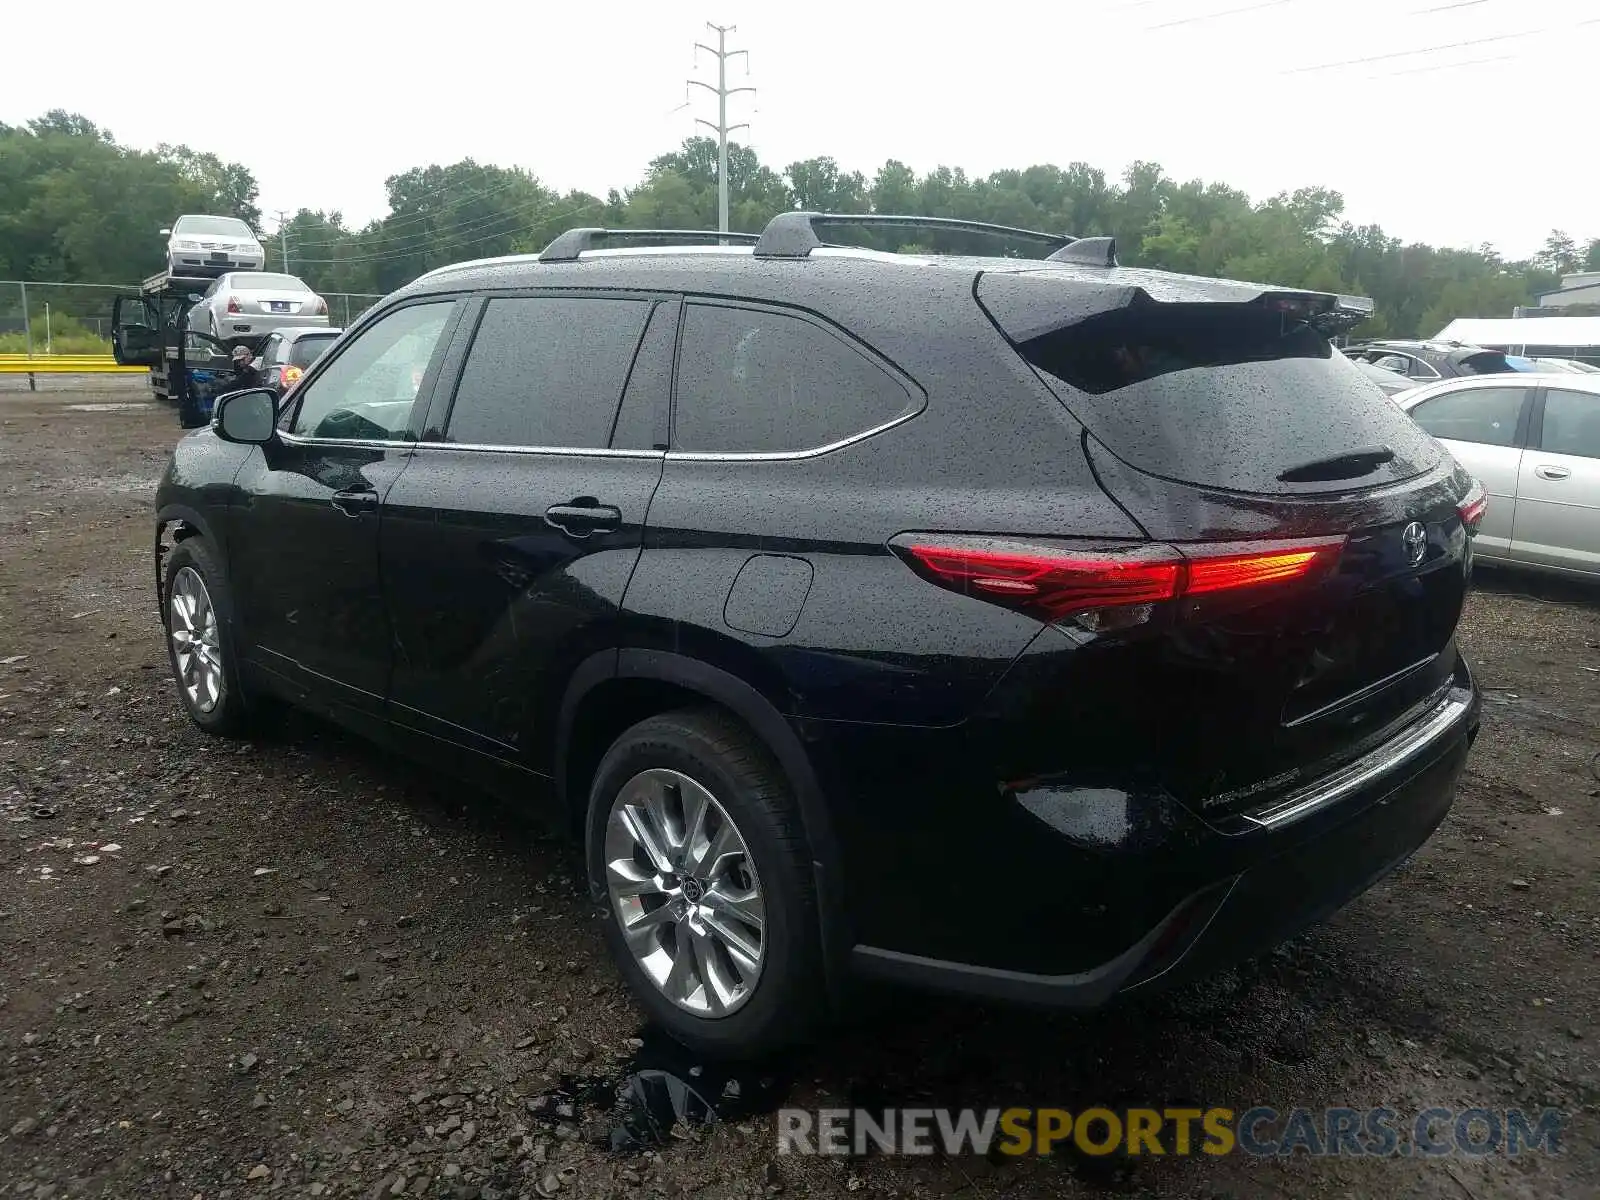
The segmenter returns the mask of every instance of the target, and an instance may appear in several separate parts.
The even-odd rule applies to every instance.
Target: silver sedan
[[[1394,400],[1450,451],[1459,462],[1481,482],[1489,501],[1474,549],[1482,560],[1600,579],[1600,374],[1525,374],[1453,378],[1395,395]]]
[[[279,273],[248,271],[224,274],[216,279],[189,312],[187,324],[190,329],[230,343],[258,345],[265,337],[279,328],[328,325],[327,303],[296,276]]]

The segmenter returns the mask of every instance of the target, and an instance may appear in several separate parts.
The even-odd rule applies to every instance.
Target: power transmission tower
[[[716,87],[693,78],[687,82],[692,86],[700,86],[718,97],[718,118],[716,124],[697,117],[696,122],[716,131],[718,136],[719,155],[718,162],[718,210],[719,232],[726,234],[729,229],[728,134],[734,130],[748,127],[748,123],[741,123],[730,126],[727,122],[727,99],[731,95],[743,92],[756,92],[754,87],[728,88],[726,76],[727,61],[734,56],[744,55],[747,76],[749,68],[748,52],[744,50],[727,50],[726,35],[737,31],[735,26],[721,26],[708,22],[707,28],[717,32],[718,40],[716,48],[697,42],[695,48],[705,50],[716,58],[718,78]]]
[[[279,221],[280,250],[282,259],[282,269],[285,273],[289,273],[289,263],[286,231],[288,214],[283,210],[275,210]]]

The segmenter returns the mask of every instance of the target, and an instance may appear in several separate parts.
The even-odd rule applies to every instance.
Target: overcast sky
[[[1258,197],[1314,183],[1342,191],[1351,220],[1378,223],[1402,239],[1463,246],[1489,241],[1514,258],[1531,253],[1553,227],[1583,238],[1600,236],[1600,160],[1592,144],[1600,13],[1593,0],[1063,0],[1052,3],[889,4],[720,0],[542,4],[457,0],[443,6],[326,0],[316,4],[215,6],[188,11],[73,0],[69,21],[50,4],[15,4],[3,19],[10,50],[0,71],[0,119],[12,124],[56,107],[79,111],[134,147],[176,141],[246,163],[260,180],[262,209],[337,208],[355,226],[386,211],[382,179],[417,165],[468,158],[531,169],[552,187],[597,192],[636,184],[647,161],[698,130],[693,117],[715,118],[715,100],[698,88],[684,105],[688,76],[714,80],[714,62],[692,50],[708,19],[739,26],[729,44],[749,49],[749,79],[737,59],[730,82],[759,88],[730,102],[730,119],[751,122],[740,134],[773,167],[823,153],[869,175],[889,156],[922,170],[944,163],[974,172],[1082,159],[1114,175],[1133,159],[1157,160],[1171,176],[1224,181]],[[215,64],[183,98],[160,72],[186,55]]]

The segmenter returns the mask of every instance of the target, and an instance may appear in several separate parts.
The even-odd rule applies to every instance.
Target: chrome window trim
[[[336,439],[297,436],[279,431],[279,437],[285,442],[299,446],[327,446],[372,449],[423,450],[448,450],[478,453],[489,452],[562,457],[595,456],[625,458],[663,458],[665,451],[598,447],[527,446],[465,443],[425,440]]]
[[[913,419],[924,410],[925,404],[900,414],[891,420],[823,446],[803,450],[772,452],[722,452],[669,450],[665,454],[670,461],[753,461],[791,461],[815,458],[868,439]]]
[[[1472,706],[1472,695],[1466,688],[1454,687],[1432,711],[1388,742],[1329,776],[1290,795],[1270,807],[1241,815],[1252,827],[1271,829],[1296,821],[1373,783],[1404,765],[1457,726]]]

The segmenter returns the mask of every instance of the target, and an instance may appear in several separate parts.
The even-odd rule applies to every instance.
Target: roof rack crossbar
[[[576,260],[583,252],[597,248],[596,243],[602,241],[612,242],[666,238],[676,239],[680,243],[694,244],[727,242],[742,244],[752,244],[758,242],[758,234],[709,230],[580,227],[567,230],[556,237],[538,256],[540,262]]]
[[[1060,250],[1077,240],[1069,236],[963,219],[907,215],[808,212],[793,211],[778,214],[767,224],[755,246],[754,255],[760,258],[805,258],[814,250],[827,245],[818,233],[818,227],[839,226],[948,230],[1043,242]]]

